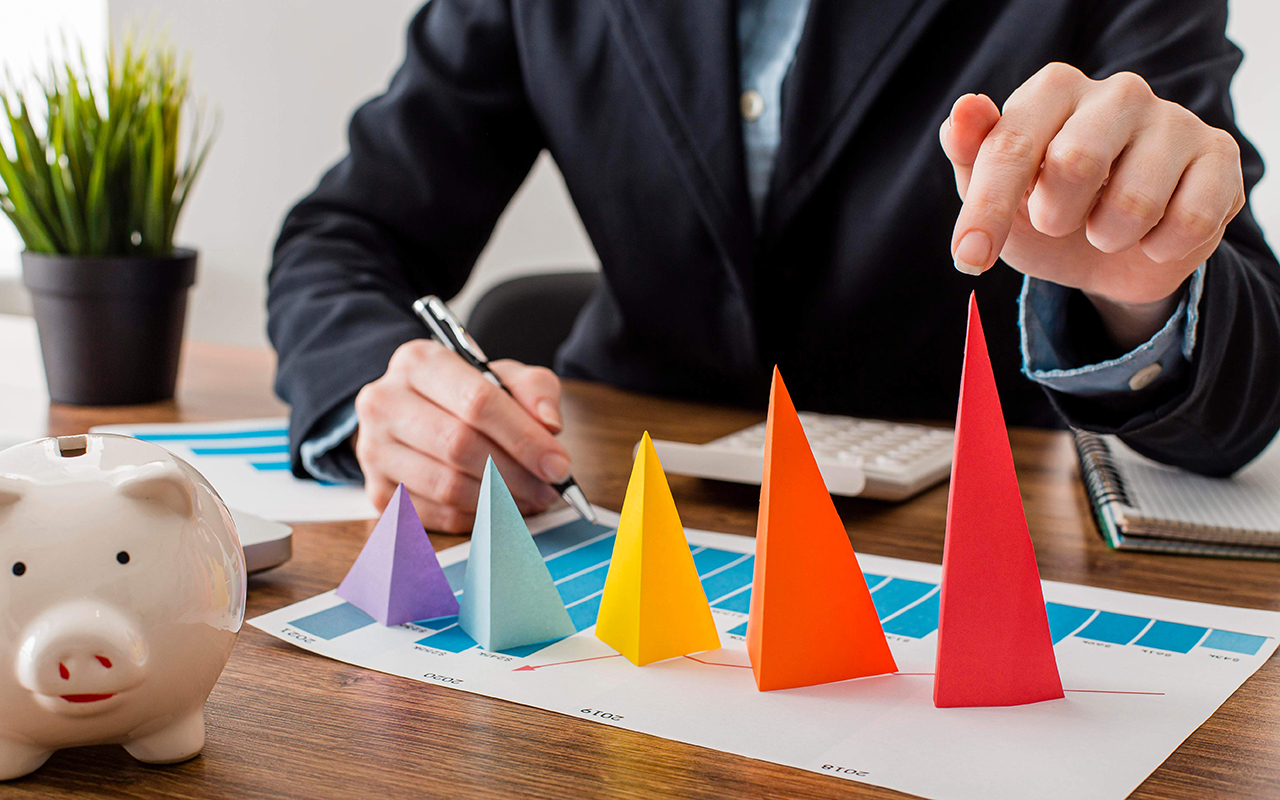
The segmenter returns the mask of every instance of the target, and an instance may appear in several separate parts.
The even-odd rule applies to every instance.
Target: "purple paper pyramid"
[[[334,593],[387,626],[454,615],[459,612],[459,606],[405,488],[401,483],[381,516],[358,557]]]

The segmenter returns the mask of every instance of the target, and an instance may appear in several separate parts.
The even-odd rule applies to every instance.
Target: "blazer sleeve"
[[[1280,425],[1280,268],[1247,204],[1228,226],[1223,241],[1207,261],[1194,354],[1185,378],[1156,397],[1136,398],[1130,403],[1100,403],[1049,390],[1050,398],[1072,426],[1118,435],[1138,452],[1158,460],[1209,475],[1229,475],[1255,457],[1271,441]],[[1158,96],[1185,106],[1210,125],[1228,131],[1239,143],[1246,195],[1263,175],[1263,164],[1257,151],[1242,135],[1235,123],[1228,85],[1243,56],[1225,36],[1226,0],[1120,0],[1088,5],[1079,32],[1084,57],[1078,65],[1095,79],[1130,70],[1145,78]]]
[[[356,110],[349,127],[349,153],[287,214],[275,248],[268,283],[268,333],[279,357],[275,391],[291,405],[290,436],[293,472],[304,477],[298,449],[322,417],[352,399],[362,386],[382,375],[393,352],[402,344],[426,333],[411,311],[412,300],[428,292],[450,298],[462,287],[499,216],[530,169],[542,145],[542,135],[527,102],[507,0],[431,0],[416,15],[409,26],[405,59],[385,93]]]

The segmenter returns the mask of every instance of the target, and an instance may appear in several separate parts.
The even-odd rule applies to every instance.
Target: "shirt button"
[[[764,99],[758,91],[754,90],[748,90],[741,95],[740,102],[740,110],[743,118],[749,122],[754,122],[760,117],[764,109]]]
[[[1158,377],[1162,374],[1162,366],[1158,363],[1153,363],[1135,372],[1127,383],[1132,391],[1139,391],[1147,387]]]

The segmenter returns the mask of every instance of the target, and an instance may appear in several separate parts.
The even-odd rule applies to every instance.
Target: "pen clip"
[[[487,365],[488,360],[486,355],[441,299],[435,296],[427,296],[427,304],[435,315],[449,328],[460,348],[473,358],[479,365]]]
[[[477,367],[484,368],[488,365],[487,356],[448,308],[441,299],[433,295],[428,295],[414,301],[414,310],[428,326],[436,338]]]

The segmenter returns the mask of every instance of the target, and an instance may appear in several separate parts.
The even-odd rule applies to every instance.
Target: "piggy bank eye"
[[[129,563],[130,559],[130,554],[126,551],[119,551],[116,556],[116,560],[121,564],[125,564]]]
[[[16,576],[21,576],[25,574],[26,570],[26,566],[24,562],[19,561],[13,564],[12,569],[12,573]]]

